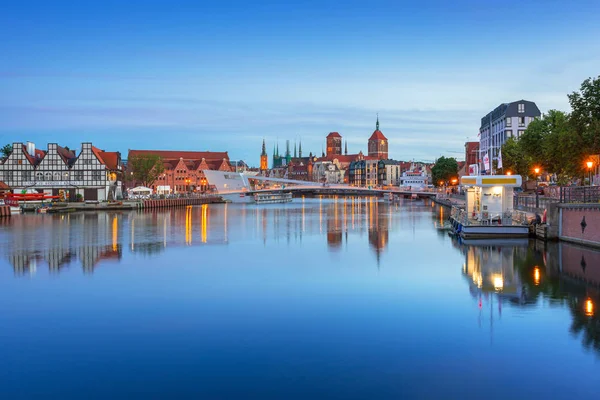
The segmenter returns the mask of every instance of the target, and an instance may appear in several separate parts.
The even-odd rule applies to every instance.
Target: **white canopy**
[[[140,186],[127,190],[130,192],[137,194],[151,194],[153,193],[153,189],[147,187],[141,186]]]

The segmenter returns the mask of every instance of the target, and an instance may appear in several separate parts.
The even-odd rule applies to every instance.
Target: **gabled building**
[[[164,167],[164,171],[151,186],[158,194],[201,192],[209,190],[208,182],[203,172],[205,170],[234,171],[234,167],[230,163],[228,152],[192,151],[139,150],[129,150],[128,159],[142,155],[155,155],[161,157]],[[128,184],[132,187],[137,186],[142,183],[133,181]]]
[[[28,142],[26,146],[22,143],[13,143],[13,151],[0,167],[1,178],[16,191],[27,190],[34,190],[56,196],[64,195],[66,199],[72,200],[79,196],[87,200],[94,200],[103,201],[117,198],[121,196],[122,165],[119,152],[106,152],[93,147],[91,143],[83,143],[79,155],[66,147],[62,147],[55,143],[49,143],[47,151],[36,150],[34,143]]]

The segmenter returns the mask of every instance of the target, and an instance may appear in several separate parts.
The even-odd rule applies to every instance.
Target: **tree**
[[[598,154],[600,151],[600,75],[597,79],[590,78],[586,79],[581,85],[580,92],[574,92],[567,96],[572,109],[570,124],[574,131],[585,143],[588,154]]]
[[[3,159],[1,160],[6,160],[9,156],[12,153],[13,149],[12,145],[8,144],[7,144],[1,148],[0,149],[0,153],[2,154],[1,158]]]
[[[509,137],[502,147],[502,162],[504,171],[511,171],[512,173],[521,175],[524,177],[528,177],[532,162],[530,157],[526,156],[519,141],[513,137]]]
[[[431,169],[433,184],[439,186],[441,181],[442,182],[446,183],[452,179],[457,178],[458,172],[458,164],[455,158],[447,158],[443,156],[437,160],[435,164]]]
[[[134,180],[147,187],[151,186],[164,171],[164,165],[161,157],[157,155],[141,155],[132,157],[128,161],[128,168]]]

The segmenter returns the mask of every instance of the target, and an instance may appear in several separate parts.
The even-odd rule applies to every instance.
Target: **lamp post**
[[[540,170],[540,168],[538,167],[534,168],[534,169],[536,180],[536,187],[535,191],[536,197],[536,209],[539,208],[539,198],[538,185],[538,181]]]
[[[590,186],[592,186],[592,177],[591,170],[593,166],[593,161],[587,161],[586,164],[588,169],[589,185]]]

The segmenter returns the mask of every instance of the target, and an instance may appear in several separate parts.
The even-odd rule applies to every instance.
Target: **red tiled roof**
[[[341,138],[341,135],[337,132],[330,132],[327,136],[327,138],[333,137],[337,137]]]
[[[34,166],[36,165],[36,161],[34,157],[35,156],[30,155],[28,152],[25,144],[22,145],[22,150],[24,154],[30,163],[30,164]],[[36,149],[36,153],[37,155],[37,151]],[[39,158],[43,158],[43,155],[42,157]],[[46,153],[42,154],[45,155],[45,154]]]
[[[0,190],[10,190],[10,187],[6,184],[4,182],[0,181]]]
[[[157,155],[166,160],[178,160],[182,158],[186,160],[198,160],[205,158],[207,161],[216,160],[222,161],[224,159],[229,160],[228,152],[194,151],[181,151],[159,150],[129,150],[128,157],[129,158],[141,155]]]
[[[70,159],[77,157],[73,151],[69,150],[57,145],[57,152],[61,157],[66,164]]]
[[[96,156],[100,162],[101,164],[105,165],[105,162],[102,157],[100,153],[102,151],[94,146],[92,146],[92,151]]]
[[[387,140],[387,139],[380,130],[375,130],[369,139],[370,140]]]
[[[100,151],[99,153],[107,168],[111,170],[115,170],[119,169],[120,152],[112,152]]]

